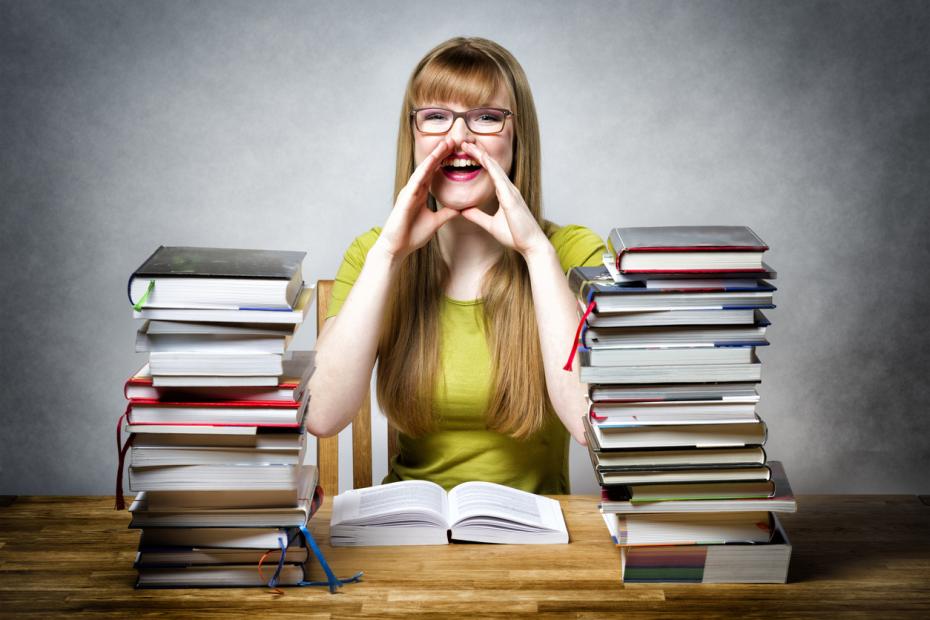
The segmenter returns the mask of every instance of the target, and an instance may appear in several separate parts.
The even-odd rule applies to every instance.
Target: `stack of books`
[[[321,498],[316,467],[303,464],[308,440],[302,425],[309,398],[306,386],[313,369],[313,353],[288,350],[293,336],[312,302],[312,289],[304,286],[300,265],[306,253],[162,246],[131,275],[128,290],[135,317],[146,320],[137,333],[136,351],[148,354],[148,362],[125,383],[128,406],[117,431],[129,433],[121,448],[116,501],[121,508],[123,461],[128,457],[129,488],[137,494],[131,505],[131,527],[142,529],[136,564],[139,587],[185,587],[271,585],[296,585],[304,582],[308,553],[304,531]]]
[[[699,227],[616,228],[610,233],[603,267],[574,267],[569,274],[570,283],[585,311],[577,342],[581,380],[589,385],[589,411],[584,421],[589,453],[602,493],[600,508],[614,542],[620,547],[623,581],[754,582],[785,582],[791,546],[775,514],[797,509],[781,463],[768,461],[763,449],[768,429],[757,411],[762,368],[755,349],[767,346],[765,310],[773,307],[775,272],[761,259],[768,246],[747,227]]]

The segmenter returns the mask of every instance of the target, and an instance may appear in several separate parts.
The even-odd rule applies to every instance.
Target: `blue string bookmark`
[[[315,540],[308,529],[305,525],[300,525],[300,531],[322,567],[327,577],[327,581],[302,581],[297,585],[302,586],[328,586],[331,593],[336,593],[337,589],[348,583],[356,583],[360,581],[363,574],[362,570],[351,577],[346,579],[341,579],[337,578],[327,562]]]

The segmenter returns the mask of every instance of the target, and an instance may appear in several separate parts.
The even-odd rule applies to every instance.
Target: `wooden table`
[[[114,511],[112,497],[19,497],[0,508],[0,616],[47,618],[64,612],[75,616],[132,617],[148,614],[172,614],[188,618],[267,617],[321,618],[447,615],[508,618],[522,614],[582,618],[631,617],[788,617],[819,616],[930,617],[930,508],[918,496],[799,496],[800,512],[782,518],[794,546],[788,585],[730,585],[640,584],[624,586],[619,581],[619,553],[610,543],[593,496],[560,496],[572,540],[570,545],[522,546],[456,544],[443,547],[335,548],[328,547],[329,500],[314,519],[314,533],[339,576],[365,570],[364,582],[346,585],[335,596],[323,588],[287,588],[283,596],[261,589],[134,590],[133,560],[139,532],[127,529],[128,513]],[[313,578],[322,578],[322,571],[314,564]]]

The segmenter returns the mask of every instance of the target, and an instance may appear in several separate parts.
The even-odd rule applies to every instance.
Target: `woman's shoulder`
[[[601,264],[603,254],[607,249],[601,237],[585,226],[571,224],[562,226],[549,221],[544,221],[544,231],[557,253],[561,266],[565,271],[575,266],[595,266]]]
[[[364,232],[356,237],[355,238],[350,246],[350,249],[354,247],[360,249],[366,254],[376,242],[383,228],[376,226]]]

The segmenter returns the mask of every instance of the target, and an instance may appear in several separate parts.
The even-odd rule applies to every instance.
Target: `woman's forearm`
[[[309,382],[310,400],[306,420],[307,431],[318,436],[330,436],[336,434],[351,422],[368,393],[382,327],[383,311],[387,303],[398,262],[376,242],[369,252],[359,276],[338,314],[327,322],[327,326],[318,336],[316,346],[315,371]]]
[[[563,367],[573,341],[579,318],[577,302],[569,287],[552,244],[540,244],[539,249],[525,255],[530,278],[548,393],[557,414],[572,436],[581,444],[585,444],[582,419],[586,412],[585,387],[580,381],[577,367],[570,372],[565,371]]]

